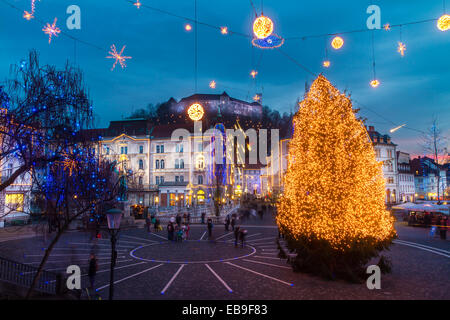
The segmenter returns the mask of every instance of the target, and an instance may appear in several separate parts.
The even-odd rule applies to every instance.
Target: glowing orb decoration
[[[389,31],[391,28],[390,24],[388,23],[386,23],[383,27],[385,31]]]
[[[398,42],[398,46],[397,51],[401,54],[402,58],[404,55],[405,50],[406,52],[406,45],[405,47],[404,43],[400,42]]]
[[[257,71],[253,70],[252,70],[250,74],[252,77],[254,79],[258,73]]]
[[[371,81],[370,84],[373,88],[375,88],[379,86],[380,82],[376,79],[375,79]]]
[[[210,82],[209,85],[210,88],[215,89],[216,87],[216,83],[214,80]]]
[[[332,47],[337,50],[341,48],[344,44],[344,42],[343,38],[342,38],[338,36],[334,38],[333,39],[331,43]]]
[[[330,62],[331,61],[327,60],[323,62],[323,66],[326,68],[330,67]]]
[[[188,115],[192,121],[197,121],[201,120],[204,114],[204,110],[200,103],[193,103],[188,109]]]
[[[190,24],[186,24],[185,26],[185,30],[187,31],[191,31],[192,30],[192,26]]]
[[[259,39],[264,39],[271,35],[273,31],[274,28],[272,20],[270,18],[261,15],[260,17],[256,18],[253,24],[253,31],[255,36]]]
[[[228,34],[228,28],[226,27],[221,27],[221,34],[225,35]]]
[[[131,59],[132,57],[122,55],[124,50],[126,46],[123,46],[120,52],[118,53],[116,49],[116,45],[115,47],[114,43],[111,47],[111,51],[109,51],[110,56],[105,57],[108,58],[115,59],[115,61],[111,70],[112,71],[113,71],[118,61],[122,68],[123,70],[126,66],[126,62],[125,64],[126,59]]]
[[[284,39],[281,37],[275,34],[271,34],[271,35],[263,39],[254,38],[251,43],[256,47],[263,49],[272,49],[280,47],[284,44]]]
[[[47,25],[41,30],[45,33],[49,35],[49,44],[51,43],[52,37],[53,36],[57,37],[60,32],[61,32],[59,28],[56,27],[57,18],[55,18],[53,23],[51,26],[48,22]]]
[[[444,32],[445,31],[449,30],[450,26],[450,15],[446,14],[445,14],[438,19],[437,26],[438,29]]]

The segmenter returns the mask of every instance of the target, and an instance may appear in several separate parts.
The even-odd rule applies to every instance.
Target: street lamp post
[[[116,247],[117,235],[120,228],[120,224],[122,216],[122,210],[114,208],[107,211],[106,214],[107,218],[108,226],[111,236],[111,254],[110,277],[109,300],[113,300],[114,288],[114,268],[116,263],[117,255]]]

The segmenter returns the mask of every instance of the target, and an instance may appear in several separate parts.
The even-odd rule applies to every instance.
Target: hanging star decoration
[[[127,56],[123,56],[123,52],[126,46],[123,46],[119,54],[118,51],[117,53],[116,46],[113,44],[111,47],[111,51],[109,51],[110,56],[105,57],[108,58],[115,59],[115,61],[111,70],[112,72],[115,68],[118,61],[119,63],[123,70],[126,66],[126,62],[125,64],[126,59],[130,59],[133,57]]]
[[[226,27],[221,27],[221,34],[225,35],[228,34],[228,28]]]
[[[252,70],[250,74],[251,75],[254,80],[255,78],[258,73],[257,71],[253,70]]]
[[[255,96],[253,96],[253,100],[256,102],[260,101],[261,97],[259,96],[261,95],[255,94]]]
[[[31,12],[25,11],[24,10],[23,18],[27,19],[25,20],[30,20],[34,18],[35,6],[35,4],[36,0],[31,0]]]
[[[209,86],[211,89],[215,89],[216,87],[216,83],[213,79],[209,84]]]
[[[403,57],[406,50],[406,47],[404,43],[400,42],[398,42],[398,46],[397,50],[401,55]]]
[[[375,79],[371,81],[370,84],[371,86],[375,88],[379,86],[380,83],[379,80]]]
[[[52,37],[53,36],[57,37],[58,35],[61,31],[60,29],[56,27],[57,18],[55,18],[53,23],[51,26],[48,22],[47,25],[41,30],[45,33],[49,35],[49,44],[51,43]]]
[[[137,7],[139,10],[141,5],[141,4],[140,0],[136,0],[136,1],[133,5]]]

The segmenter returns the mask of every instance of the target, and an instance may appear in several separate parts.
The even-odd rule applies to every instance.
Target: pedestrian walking
[[[146,224],[147,232],[150,233],[151,231],[151,221],[150,217],[147,216],[145,220]]]
[[[237,225],[234,229],[235,245],[236,248],[238,245],[239,235],[240,231],[240,227],[238,226]]]
[[[191,216],[190,217],[190,213],[188,210],[187,217],[187,224],[189,225],[190,224],[190,220]]]
[[[201,217],[201,223],[204,224],[205,223],[205,219],[206,213],[204,212],[202,212]]]
[[[189,224],[185,224],[184,229],[184,236],[187,241],[189,237],[189,235],[190,228]]]
[[[225,219],[225,225],[224,223],[225,227],[225,231],[229,232],[230,218],[228,214]]]
[[[241,247],[243,248],[245,243],[245,239],[247,232],[248,231],[244,229],[240,229],[239,234],[239,239],[241,242]]]
[[[231,225],[232,231],[235,231],[236,218],[233,216],[230,223]]]
[[[176,219],[176,223],[178,226],[181,225],[181,219],[182,219],[180,214],[178,213],[177,212]]]
[[[168,239],[169,241],[173,241],[174,239],[174,226],[172,222],[169,222],[167,226],[168,235]]]
[[[207,223],[208,235],[208,237],[211,241],[212,237],[212,232],[213,226],[212,219],[210,218],[208,218]]]
[[[90,288],[93,289],[94,289],[95,281],[96,274],[98,270],[98,265],[97,260],[94,254],[91,254],[90,257],[89,264],[88,275],[90,283]]]
[[[447,229],[449,225],[448,220],[446,216],[442,216],[440,220],[439,226],[440,234],[440,239],[442,240],[446,240],[446,237]]]

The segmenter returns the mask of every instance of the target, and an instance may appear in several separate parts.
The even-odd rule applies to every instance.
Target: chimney
[[[374,126],[369,126],[369,131],[371,132],[375,131],[374,128]]]

